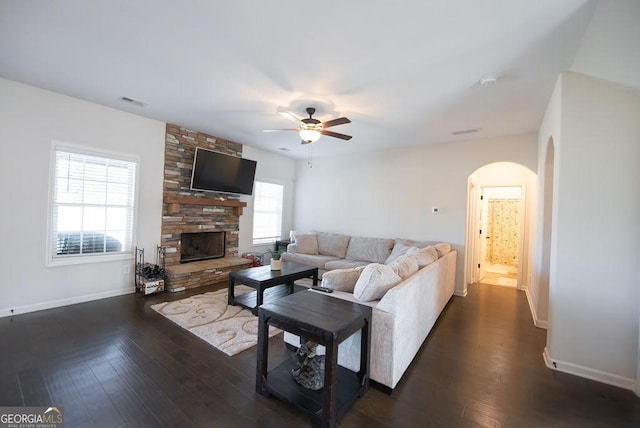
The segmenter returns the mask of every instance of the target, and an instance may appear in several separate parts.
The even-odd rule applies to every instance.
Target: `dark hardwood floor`
[[[0,319],[0,406],[63,406],[66,427],[117,426],[297,427],[309,426],[309,420],[274,398],[269,399],[255,394],[256,347],[230,358],[154,312],[149,306],[156,302],[185,297],[185,293],[166,294],[144,298],[130,295]],[[524,293],[508,288],[482,284],[471,286],[467,297],[452,299],[395,391],[390,395],[373,388],[351,408],[340,424],[346,427],[456,427],[460,426],[569,427],[640,427],[640,400],[632,392],[546,369],[542,359],[546,332],[533,326]],[[280,334],[270,341],[270,367],[289,357]],[[193,294],[211,290],[198,288]]]

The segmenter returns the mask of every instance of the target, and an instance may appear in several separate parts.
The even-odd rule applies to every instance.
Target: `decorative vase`
[[[281,260],[277,260],[271,259],[270,262],[270,269],[273,271],[277,271],[281,270],[282,262]]]

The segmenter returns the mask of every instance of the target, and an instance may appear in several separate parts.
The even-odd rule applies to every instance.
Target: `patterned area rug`
[[[238,306],[227,306],[227,290],[223,289],[189,297],[184,299],[152,305],[151,308],[183,328],[194,334],[228,355],[233,356],[257,344],[258,318],[248,310]],[[249,287],[238,285],[235,290],[236,296],[254,290]],[[270,326],[269,337],[274,336],[282,331]]]

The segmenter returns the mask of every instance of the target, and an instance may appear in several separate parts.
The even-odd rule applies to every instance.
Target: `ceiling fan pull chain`
[[[308,159],[307,164],[310,169],[313,167],[312,164],[312,146],[310,145],[308,145]]]

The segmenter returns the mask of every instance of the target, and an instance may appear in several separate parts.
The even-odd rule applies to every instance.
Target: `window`
[[[98,255],[107,259],[131,257],[135,207],[136,160],[116,158],[112,155],[102,156],[98,153],[89,153],[82,149],[54,145],[52,165],[54,165],[49,235],[49,264],[64,264],[100,261]]]
[[[256,180],[254,191],[254,208],[253,231],[253,244],[262,244],[269,243],[281,238],[282,222],[283,194],[284,186],[279,184],[261,181]]]

